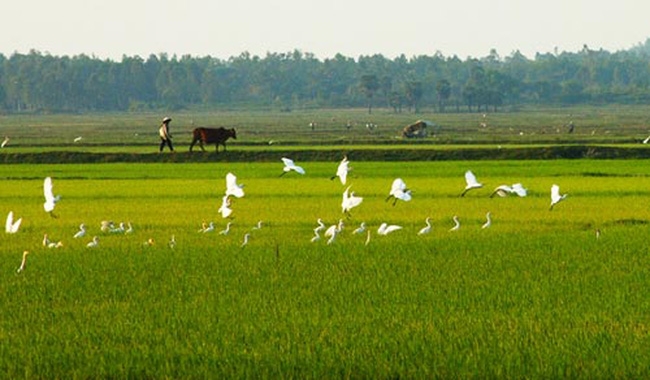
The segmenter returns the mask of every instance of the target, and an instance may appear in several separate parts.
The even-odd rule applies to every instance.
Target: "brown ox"
[[[402,136],[406,138],[413,138],[426,137],[427,133],[427,127],[434,125],[431,122],[423,120],[419,120],[403,128],[402,132]]]
[[[234,128],[227,129],[222,127],[216,128],[204,128],[195,128],[193,131],[193,139],[190,146],[190,153],[197,141],[203,152],[204,150],[204,144],[210,144],[214,143],[216,146],[216,150],[218,153],[218,146],[223,145],[225,152],[226,148],[226,141],[230,138],[236,139],[236,132]]]

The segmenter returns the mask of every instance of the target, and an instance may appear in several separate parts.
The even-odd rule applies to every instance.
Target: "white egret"
[[[44,206],[45,211],[49,213],[53,217],[57,218],[53,213],[54,208],[56,203],[60,200],[60,195],[54,196],[53,191],[53,186],[51,177],[46,177],[44,181],[44,187],[43,185],[45,201]]]
[[[486,214],[486,221],[482,226],[481,228],[484,229],[489,228],[491,225],[491,214],[492,213],[488,212]]]
[[[249,233],[246,233],[243,238],[243,243],[242,241],[241,247],[243,247],[247,245],[249,241],[250,235]]]
[[[368,245],[371,239],[371,232],[369,229],[367,232],[367,237],[365,243],[366,247]]]
[[[431,232],[432,227],[430,223],[430,217],[427,217],[425,221],[426,226],[419,230],[418,235],[420,235],[427,234]]]
[[[464,190],[461,194],[462,195],[459,196],[464,197],[467,192],[473,189],[481,188],[483,185],[477,181],[476,176],[471,172],[473,171],[467,170],[465,174],[466,186]]]
[[[128,222],[127,225],[128,226],[126,230],[125,229],[124,233],[127,234],[133,233],[134,230],[132,225],[131,222]]]
[[[350,210],[355,207],[361,204],[363,200],[363,198],[354,195],[354,192],[349,192],[350,186],[344,191],[341,205],[342,209],[342,212],[349,216],[350,216]]]
[[[206,227],[204,222],[204,224],[202,230],[199,232],[206,233],[212,232],[216,229],[215,228],[214,222],[210,222]]]
[[[44,234],[43,241],[42,239],[42,244],[45,248],[46,247],[49,245],[50,241],[48,237],[48,234]]]
[[[318,218],[317,222],[318,224],[318,226],[314,229],[314,233],[317,235],[318,235],[320,231],[324,230],[326,227],[321,218]]]
[[[312,242],[312,243],[320,240],[321,238],[321,237],[317,231],[315,229],[315,234],[310,241]]]
[[[86,228],[84,223],[81,223],[79,227],[79,231],[72,237],[75,238],[75,239],[84,237],[86,234]]]
[[[351,168],[349,166],[349,162],[347,158],[347,156],[344,156],[342,160],[339,164],[337,170],[336,175],[333,176],[329,179],[333,180],[338,177],[343,185],[347,184],[346,183],[348,173]]]
[[[496,195],[500,197],[505,197],[509,194],[515,194],[519,196],[519,197],[523,197],[527,196],[527,189],[525,189],[521,183],[516,183],[511,186],[507,185],[501,185],[495,188],[494,192],[490,195],[490,199]]]
[[[8,144],[9,140],[10,140],[8,136],[5,136],[5,137],[1,144],[0,143],[0,148],[4,148]]]
[[[218,211],[222,216],[223,218],[227,218],[232,214],[232,210],[230,206],[231,203],[228,195],[224,195],[222,199],[222,203],[218,210]]]
[[[293,170],[300,174],[304,175],[305,174],[305,170],[301,167],[296,165],[295,164],[291,159],[284,157],[280,159],[282,160],[284,164],[283,173],[279,176],[282,176],[287,173]]]
[[[256,225],[251,229],[254,230],[260,230],[262,228],[263,222],[262,220],[259,220]]]
[[[219,232],[220,235],[228,235],[230,231],[230,228],[232,223],[230,222],[228,222],[225,229]]]
[[[554,184],[553,184],[551,188],[551,202],[549,210],[552,210],[555,205],[563,200],[567,197],[567,194],[560,194],[560,190],[558,185]]]
[[[380,235],[386,235],[392,232],[402,229],[404,227],[397,225],[389,225],[386,223],[382,223],[376,232]]]
[[[449,231],[456,231],[460,229],[460,223],[458,218],[455,214],[452,218],[455,224]]]
[[[112,221],[105,220],[100,222],[100,230],[103,232],[109,232],[110,230],[115,228],[114,226],[114,222]]]
[[[14,220],[14,215],[13,211],[9,211],[6,221],[5,230],[6,233],[14,234],[18,231],[22,222],[22,217],[15,221]]]
[[[22,273],[20,272],[24,271],[26,264],[26,258],[29,253],[28,251],[24,251],[22,256],[22,260],[20,265],[18,269],[17,268],[17,273]]]
[[[644,144],[648,144],[646,143],[650,142],[650,136],[649,136],[645,138],[642,143]]]
[[[327,244],[329,245],[333,243],[336,237],[343,229],[344,225],[343,220],[339,220],[338,224],[333,225],[328,228],[327,229],[324,234],[324,235],[329,237]]]
[[[407,189],[405,182],[400,178],[398,178],[393,181],[389,195],[386,199],[387,202],[390,198],[394,198],[393,202],[393,206],[396,204],[397,200],[410,201],[411,199],[411,190]]]
[[[365,222],[361,222],[360,226],[353,231],[352,233],[353,235],[360,234],[364,232],[365,232],[366,228],[366,224]]]
[[[76,143],[81,141],[82,140],[82,136],[78,136],[72,140]]]
[[[109,230],[109,232],[114,234],[117,233],[124,233],[126,229],[125,223],[124,222],[120,222],[120,224],[116,227]]]
[[[174,249],[176,245],[176,242],[175,235],[172,235],[168,244],[171,249]]]
[[[86,247],[87,246],[89,248],[93,248],[98,246],[99,242],[99,238],[98,236],[94,236],[91,242],[87,243]]]
[[[236,183],[237,179],[235,175],[231,173],[227,173],[226,178],[226,189],[225,193],[227,197],[231,195],[237,198],[243,197],[244,195],[243,185]]]
[[[57,241],[59,242],[51,242],[46,246],[49,248],[58,248],[63,247],[63,245],[62,241]]]

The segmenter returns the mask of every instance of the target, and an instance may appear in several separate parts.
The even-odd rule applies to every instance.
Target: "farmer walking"
[[[162,123],[159,129],[159,133],[161,140],[159,151],[162,152],[165,145],[167,145],[172,152],[174,151],[172,143],[172,137],[169,128],[169,123],[173,120],[169,117],[165,117],[162,121]]]

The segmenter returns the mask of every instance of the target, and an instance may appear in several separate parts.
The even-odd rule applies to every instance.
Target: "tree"
[[[439,112],[444,113],[445,103],[449,98],[451,94],[451,85],[449,81],[445,79],[440,79],[436,85],[436,91],[438,99],[438,106]]]
[[[379,80],[377,76],[373,74],[366,74],[361,76],[360,86],[362,91],[366,96],[368,108],[368,113],[371,114],[372,112],[372,100],[376,91],[380,88]]]
[[[405,83],[405,96],[408,102],[409,106],[413,108],[415,113],[419,112],[418,104],[423,95],[422,82],[418,81],[409,81]]]

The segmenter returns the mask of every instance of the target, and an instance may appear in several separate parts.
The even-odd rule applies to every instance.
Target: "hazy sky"
[[[314,54],[320,60],[340,53],[353,59],[361,55],[381,54],[391,59],[403,53],[409,58],[415,55],[432,55],[439,51],[445,56],[456,55],[460,58],[487,56],[493,47],[503,58],[517,50],[532,59],[536,52],[579,51],[585,43],[592,49],[604,49],[613,52],[644,42],[650,35],[650,2],[643,0],[548,0],[540,1],[518,0],[405,0],[389,1],[367,0],[176,0],[8,0],[8,4],[3,4],[3,19],[0,23],[0,52],[8,57],[15,52],[28,53],[31,49],[58,56],[83,54],[118,60],[124,55],[146,58],[151,54],[209,56],[226,59],[246,52],[264,57],[267,52],[286,53],[296,49]]]

